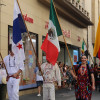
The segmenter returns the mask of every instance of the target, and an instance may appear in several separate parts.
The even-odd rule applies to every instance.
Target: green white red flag
[[[62,31],[60,27],[60,26],[56,13],[53,3],[53,0],[51,0],[50,9],[49,23],[48,32],[44,41],[41,47],[41,48],[46,54],[46,60],[47,60],[54,65],[56,62],[58,57],[59,51],[60,53],[60,48],[58,38],[58,36],[62,35]]]
[[[82,55],[86,55],[88,58],[89,53],[88,52],[87,47],[84,40],[83,39],[82,46],[82,51],[81,49]]]

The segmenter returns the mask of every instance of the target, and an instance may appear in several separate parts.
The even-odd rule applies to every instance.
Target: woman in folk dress
[[[95,91],[95,84],[93,71],[91,67],[89,67],[89,65],[87,63],[87,59],[85,55],[83,55],[81,59],[82,63],[79,65],[75,67],[75,70],[76,74],[75,76],[72,71],[72,75],[76,78],[77,81],[75,85],[75,92],[76,100],[91,100],[92,92],[94,89]]]

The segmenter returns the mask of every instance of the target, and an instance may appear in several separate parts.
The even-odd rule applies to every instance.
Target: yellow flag
[[[99,53],[100,45],[100,16],[99,19],[97,30],[95,42],[93,55],[95,57],[98,55],[96,54],[100,55]]]

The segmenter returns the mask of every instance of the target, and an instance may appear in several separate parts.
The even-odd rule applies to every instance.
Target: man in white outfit
[[[58,87],[61,87],[61,77],[59,68],[57,64],[57,63],[54,65],[53,65],[47,61],[48,62],[46,62],[41,65],[41,69],[43,73],[43,76],[45,80],[43,82],[43,100],[55,100],[55,86],[54,82],[57,81],[58,81]]]
[[[7,84],[7,88],[9,100],[19,100],[19,86],[20,78],[20,74],[24,68],[24,62],[22,62],[18,61],[17,57],[15,57],[15,56],[11,49],[11,45],[10,44],[8,50],[9,48],[9,55],[4,58],[4,62],[7,70],[8,72],[9,77],[8,75],[7,77],[7,81],[8,79]]]

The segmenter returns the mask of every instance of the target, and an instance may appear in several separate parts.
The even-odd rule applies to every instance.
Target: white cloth
[[[24,62],[21,62],[19,63],[17,58],[14,56],[13,57],[9,55],[5,57],[4,60],[5,65],[7,69],[9,75],[12,75],[16,73],[19,69],[24,70]]]
[[[61,86],[61,79],[60,70],[57,64],[57,63],[54,65],[51,64],[47,62],[45,64],[44,62],[41,66],[41,69],[43,73],[44,79],[45,77],[44,83],[52,83],[56,81],[58,81],[58,86]]]
[[[19,85],[20,79],[17,79],[12,77],[10,78],[9,79],[7,83],[7,88],[9,99],[10,100],[19,100],[19,93],[18,95],[19,91]]]
[[[47,83],[43,84],[43,100],[55,100],[55,87],[53,83]]]
[[[36,81],[43,81],[43,77],[40,75],[39,74],[39,70],[37,66],[34,71],[34,72],[36,75]]]
[[[7,73],[6,75],[6,70],[3,68],[1,68],[0,71],[0,84],[5,84],[6,84],[6,83],[5,78],[6,80]],[[3,83],[4,81],[5,81],[5,83]]]

